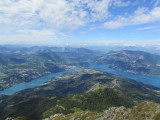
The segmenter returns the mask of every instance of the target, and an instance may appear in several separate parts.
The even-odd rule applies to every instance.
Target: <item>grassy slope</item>
[[[101,89],[91,92],[77,95],[73,95],[65,97],[51,96],[50,97],[46,96],[32,96],[28,98],[23,98],[18,102],[16,102],[12,100],[12,104],[9,104],[4,108],[0,110],[1,118],[2,119],[3,119],[7,117],[16,115],[17,116],[25,116],[31,119],[32,120],[38,120],[42,118],[48,117],[53,114],[57,113],[61,113],[66,114],[75,112],[75,108],[79,110],[89,110],[97,112],[101,112],[106,109],[107,109],[112,106],[119,106],[124,105],[122,106],[130,107],[134,104],[132,100],[128,98],[124,95],[122,95],[111,89],[107,88],[105,89]],[[10,102],[10,98],[6,100],[9,102]],[[17,100],[18,99],[14,97],[11,99],[15,99]]]

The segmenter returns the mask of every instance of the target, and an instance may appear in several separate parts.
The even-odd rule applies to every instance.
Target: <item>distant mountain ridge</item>
[[[63,74],[63,76],[51,79],[51,81],[45,83],[40,86],[23,90],[9,96],[4,95],[0,95],[0,119],[4,120],[5,118],[10,117],[18,118],[14,120],[24,120],[26,116],[30,120],[41,120],[44,118],[49,118],[46,120],[60,120],[81,119],[99,120],[103,119],[113,119],[118,120],[122,118],[122,120],[127,119],[143,120],[145,118],[158,120],[160,117],[160,112],[159,107],[152,109],[153,106],[160,106],[154,102],[160,103],[160,89],[153,86],[147,85],[122,76],[112,74],[92,69],[86,69]],[[94,62],[101,64],[106,64],[113,68],[122,70],[138,74],[158,74],[159,70],[159,56],[140,51],[131,51],[127,50],[116,52],[111,52],[107,54],[96,57],[97,53],[91,50],[83,48],[72,48],[68,47],[64,48],[60,47],[43,47],[36,47],[26,48],[16,47],[9,49],[9,51],[4,48],[0,53],[0,89],[2,89],[10,86],[14,83],[19,83],[31,81],[35,78],[48,74],[72,68],[83,67],[88,65],[88,59],[94,59]],[[155,101],[153,102],[146,102],[139,104],[137,104],[143,101]],[[6,54],[2,52],[6,50]]]
[[[111,52],[106,54],[102,56],[97,57],[97,58],[93,61],[100,64],[106,64],[110,67],[116,69],[124,70],[124,71],[137,74],[155,75],[160,75],[160,56],[141,51],[137,51],[123,50],[124,51]]]
[[[56,47],[36,46],[32,47],[6,46],[0,46],[0,90],[2,90],[11,86],[16,83],[28,82],[36,78],[52,73],[59,72],[63,70],[78,67],[83,67],[88,65],[88,63],[86,62],[89,58],[94,56],[92,51],[84,48],[76,48],[64,47],[66,48],[60,47]]]
[[[43,52],[45,51],[33,54],[27,54],[23,55],[18,53],[16,54],[0,54],[0,90],[2,90],[11,86],[16,83],[19,83],[28,82],[34,79],[42,76],[48,74],[62,71],[67,67],[66,65],[60,57],[54,52],[46,51],[47,52]]]

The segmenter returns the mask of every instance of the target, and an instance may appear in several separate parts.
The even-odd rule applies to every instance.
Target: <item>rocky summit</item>
[[[112,107],[107,110],[106,110],[102,113],[97,113],[89,111],[79,112],[72,114],[65,115],[61,114],[56,114],[49,117],[51,118],[42,119],[45,120],[160,120],[160,104],[155,103],[150,101],[145,101],[131,108],[126,108],[122,106],[120,107]]]

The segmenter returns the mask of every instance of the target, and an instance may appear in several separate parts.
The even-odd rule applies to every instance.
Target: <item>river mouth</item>
[[[160,76],[143,75],[134,74],[125,72],[120,70],[115,70],[111,68],[110,69],[107,65],[91,64],[90,63],[89,67],[82,68],[76,69],[69,69],[61,72],[55,73],[50,74],[33,80],[31,82],[16,84],[11,87],[7,88],[2,91],[0,91],[0,94],[7,95],[11,95],[15,93],[25,89],[32,88],[42,85],[42,84],[51,80],[51,78],[55,77],[59,77],[66,73],[68,73],[79,70],[87,69],[91,68],[92,69],[101,70],[99,71],[107,72],[113,74],[120,75],[134,80],[138,82],[140,82],[160,88]]]

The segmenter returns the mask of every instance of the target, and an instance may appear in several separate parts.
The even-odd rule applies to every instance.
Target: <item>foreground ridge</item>
[[[60,114],[56,114],[49,117],[51,118],[42,119],[45,120],[160,120],[160,104],[158,104],[153,102],[147,101],[145,101],[131,108],[125,108],[124,106],[118,107],[112,107],[107,110],[106,110],[102,113],[97,113],[89,111],[78,112],[76,113],[65,115],[58,113]]]

